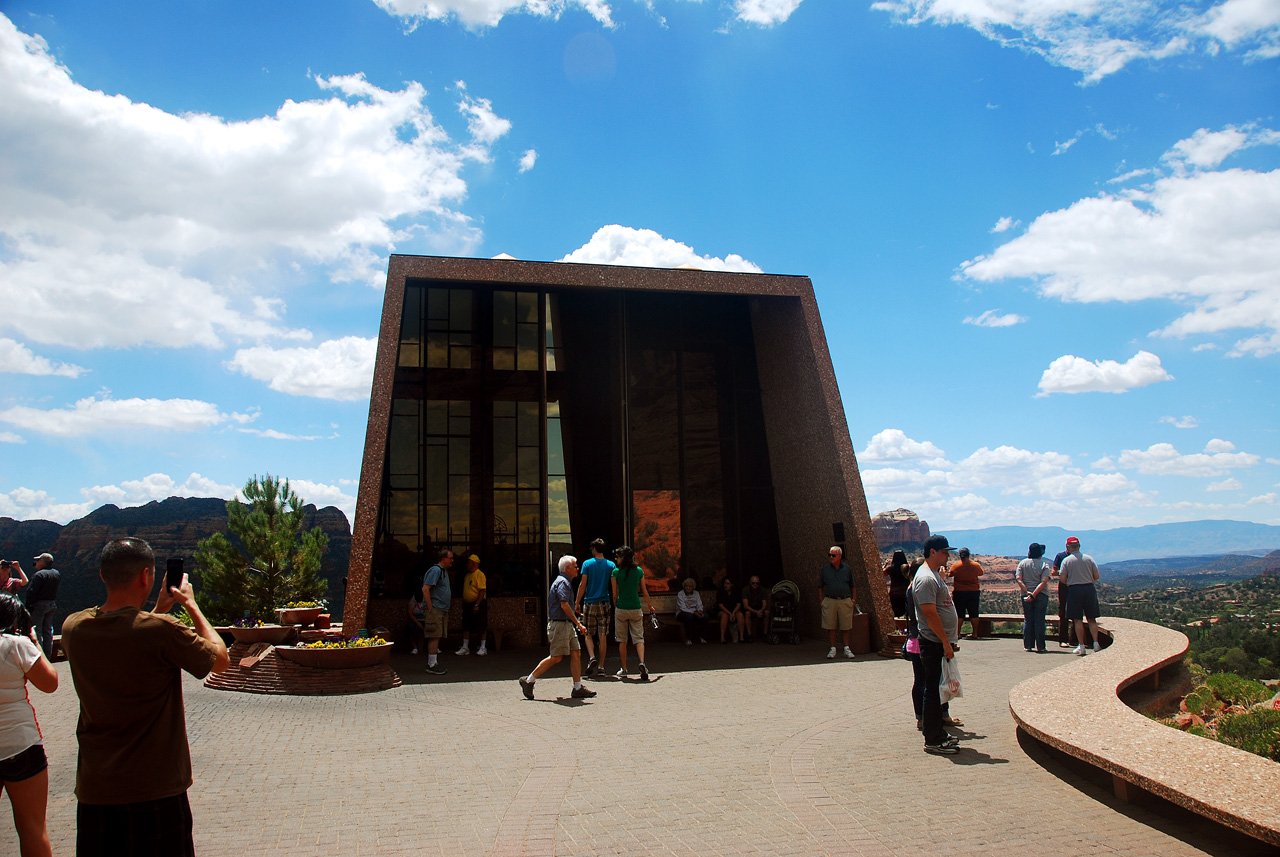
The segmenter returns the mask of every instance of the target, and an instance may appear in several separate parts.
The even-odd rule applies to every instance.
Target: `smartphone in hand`
[[[165,587],[170,588],[177,588],[181,585],[184,574],[184,560],[181,558],[169,558],[166,563]]]

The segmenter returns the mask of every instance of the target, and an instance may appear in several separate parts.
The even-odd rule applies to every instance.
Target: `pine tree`
[[[253,476],[241,491],[248,505],[233,499],[227,502],[228,529],[238,542],[238,546],[220,532],[200,541],[196,553],[202,607],[214,622],[227,623],[242,617],[245,611],[267,623],[274,619],[274,610],[292,601],[315,600],[324,596],[327,584],[319,575],[322,556],[327,549],[328,536],[318,527],[303,533],[304,501],[290,489],[289,482],[269,475]]]

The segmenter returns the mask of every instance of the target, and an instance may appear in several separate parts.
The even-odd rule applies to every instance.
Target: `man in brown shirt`
[[[161,585],[155,612],[142,611],[156,581],[153,549],[142,539],[130,538],[111,541],[101,553],[100,574],[108,590],[104,605],[71,615],[63,624],[62,642],[81,707],[77,730],[79,749],[77,772],[77,855],[194,854],[191,814],[186,792],[193,782],[182,694],[181,670],[199,678],[228,669],[229,657],[222,639],[201,613],[186,575],[177,589]],[[166,614],[174,605],[182,605],[194,624],[190,629]]]

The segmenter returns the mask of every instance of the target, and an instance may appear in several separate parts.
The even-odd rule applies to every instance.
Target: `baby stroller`
[[[799,588],[795,583],[784,579],[771,589],[771,627],[766,639],[768,643],[776,645],[782,640],[787,639],[793,644],[799,644],[801,640],[798,630]]]

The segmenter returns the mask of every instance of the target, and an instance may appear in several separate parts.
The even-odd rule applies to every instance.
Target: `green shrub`
[[[1211,739],[1212,737],[1208,732],[1205,726],[1201,724],[1191,724],[1185,731],[1189,734]]]
[[[1280,711],[1272,708],[1256,708],[1248,711],[1223,717],[1217,726],[1217,738],[1222,742],[1238,748],[1280,762]]]
[[[1206,685],[1217,698],[1231,705],[1248,707],[1271,697],[1272,693],[1266,686],[1260,682],[1229,673],[1210,674],[1206,679]]]
[[[1194,689],[1185,699],[1186,708],[1188,712],[1205,717],[1211,717],[1213,712],[1223,707],[1222,703],[1215,695],[1211,687],[1203,685]]]

